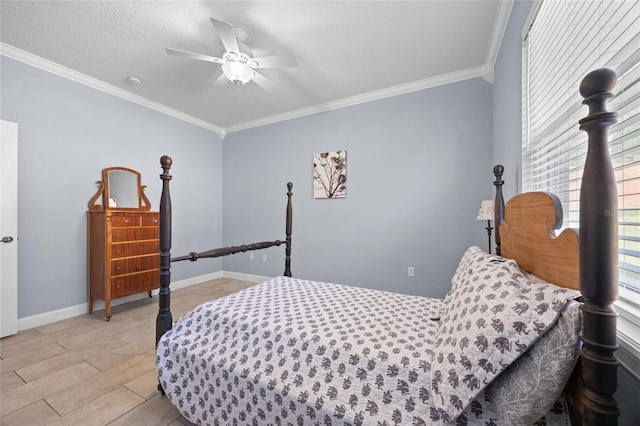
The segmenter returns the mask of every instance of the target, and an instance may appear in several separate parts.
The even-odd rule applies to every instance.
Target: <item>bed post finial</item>
[[[161,166],[163,169],[163,176],[166,172],[167,177],[168,175],[170,180],[171,178],[168,171],[171,168],[172,164],[172,159],[171,157],[167,155],[163,155],[160,160]],[[161,178],[162,180],[162,176],[161,174]]]
[[[584,328],[582,339],[585,345],[581,355],[584,390],[583,402],[584,406],[583,422],[589,425],[616,425],[619,412],[614,396],[617,385],[617,370],[618,362],[613,353],[617,349],[616,330],[616,313],[611,306],[618,296],[618,215],[616,182],[609,153],[608,138],[608,128],[616,122],[616,113],[607,111],[606,104],[616,83],[616,73],[609,69],[599,69],[587,74],[580,86],[580,93],[585,98],[583,103],[589,106],[589,115],[579,121],[581,129],[588,133],[588,149],[580,192],[580,288],[585,301],[582,310]]]
[[[160,177],[162,181],[162,190],[160,204],[160,219],[159,234],[160,256],[160,279],[159,302],[159,308],[156,321],[156,345],[164,333],[172,328],[172,317],[170,309],[170,290],[171,242],[171,201],[169,187],[169,182],[172,178],[169,172],[172,165],[172,158],[164,154],[160,160],[163,171]],[[158,383],[158,390],[163,391],[162,387]]]
[[[494,204],[494,223],[495,231],[494,235],[496,247],[496,254],[500,256],[501,255],[500,236],[500,225],[504,219],[504,213],[505,205],[502,190],[504,182],[502,179],[504,167],[499,164],[493,167],[493,171],[495,178],[494,185],[496,189],[496,192]]]
[[[286,232],[285,255],[285,265],[284,276],[292,277],[291,268],[291,246],[292,224],[292,202],[291,204],[292,190],[293,186],[292,182],[287,182],[287,195],[286,222]]]

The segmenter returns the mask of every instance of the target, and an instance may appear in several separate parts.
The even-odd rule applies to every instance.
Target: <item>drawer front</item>
[[[159,241],[155,240],[150,241],[130,242],[120,243],[111,245],[111,255],[112,259],[149,254],[157,254],[159,257]]]
[[[113,276],[134,273],[140,271],[145,271],[153,269],[159,269],[159,254],[156,255],[137,257],[112,261],[111,274]]]
[[[159,226],[159,214],[157,213],[152,213],[150,214],[146,214],[142,215],[142,226]]]
[[[159,288],[159,270],[154,270],[141,273],[114,278],[111,281],[111,297],[114,298],[121,297],[146,291]]]
[[[131,214],[129,215],[112,215],[110,219],[111,221],[112,227],[121,227],[140,226],[141,222],[140,216],[136,214],[136,215]]]
[[[159,239],[159,227],[137,227],[135,228],[116,228],[112,229],[112,242],[131,241],[144,240]]]

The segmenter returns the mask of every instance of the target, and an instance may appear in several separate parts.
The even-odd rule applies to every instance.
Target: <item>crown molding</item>
[[[58,64],[7,44],[0,42],[0,55],[5,56],[84,85],[142,106],[156,111],[166,115],[194,125],[215,132],[223,139],[226,133],[223,128],[194,117],[138,95]]]
[[[494,23],[492,37],[485,61],[485,69],[484,78],[491,83],[493,83],[493,72],[502,41],[508,25],[509,19],[513,6],[513,0],[500,1]]]
[[[5,56],[73,81],[151,109],[172,117],[217,133],[222,141],[228,133],[259,127],[292,119],[299,118],[400,95],[454,83],[478,77],[482,77],[491,83],[493,74],[493,66],[489,67],[485,65],[471,68],[384,89],[350,97],[259,119],[244,122],[224,128],[217,126],[125,90],[19,49],[5,43],[0,42],[0,55]],[[499,31],[494,32],[494,40],[498,39],[497,53],[506,25],[506,20],[503,28]],[[507,11],[498,15],[505,15],[507,21],[511,9],[512,0],[508,0],[509,7]],[[501,3],[501,10],[506,9]]]
[[[414,82],[338,100],[267,117],[260,119],[240,123],[224,128],[227,134],[234,132],[271,124],[292,119],[298,118],[356,105],[422,90],[484,76],[485,72],[484,66],[480,66]]]

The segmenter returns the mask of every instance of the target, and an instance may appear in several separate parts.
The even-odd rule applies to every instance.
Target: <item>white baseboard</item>
[[[198,276],[178,281],[171,282],[170,287],[173,290],[191,286],[192,285],[196,285],[208,281],[225,277],[223,270],[217,272],[211,273]]]
[[[240,280],[255,283],[259,283],[270,279],[273,277],[254,275],[236,272],[224,271],[223,273],[223,277],[228,278]]]
[[[18,319],[18,331],[29,329],[88,313],[88,303],[81,304]],[[207,274],[178,281],[172,282],[171,287],[173,290],[186,287],[219,278],[228,277],[227,273],[221,271]],[[148,297],[147,293],[138,294],[113,300],[111,305],[114,306]],[[265,280],[253,281],[256,276],[231,273],[233,276],[231,278],[244,280],[252,282],[259,282]],[[98,300],[94,302],[94,312],[104,310],[104,301]],[[153,295],[157,294],[159,290],[154,290]],[[235,275],[244,277],[236,278]]]

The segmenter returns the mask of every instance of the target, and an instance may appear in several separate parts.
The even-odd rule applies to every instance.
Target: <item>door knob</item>
[[[13,237],[9,236],[6,236],[2,238],[1,242],[4,243],[9,243],[13,241]]]

